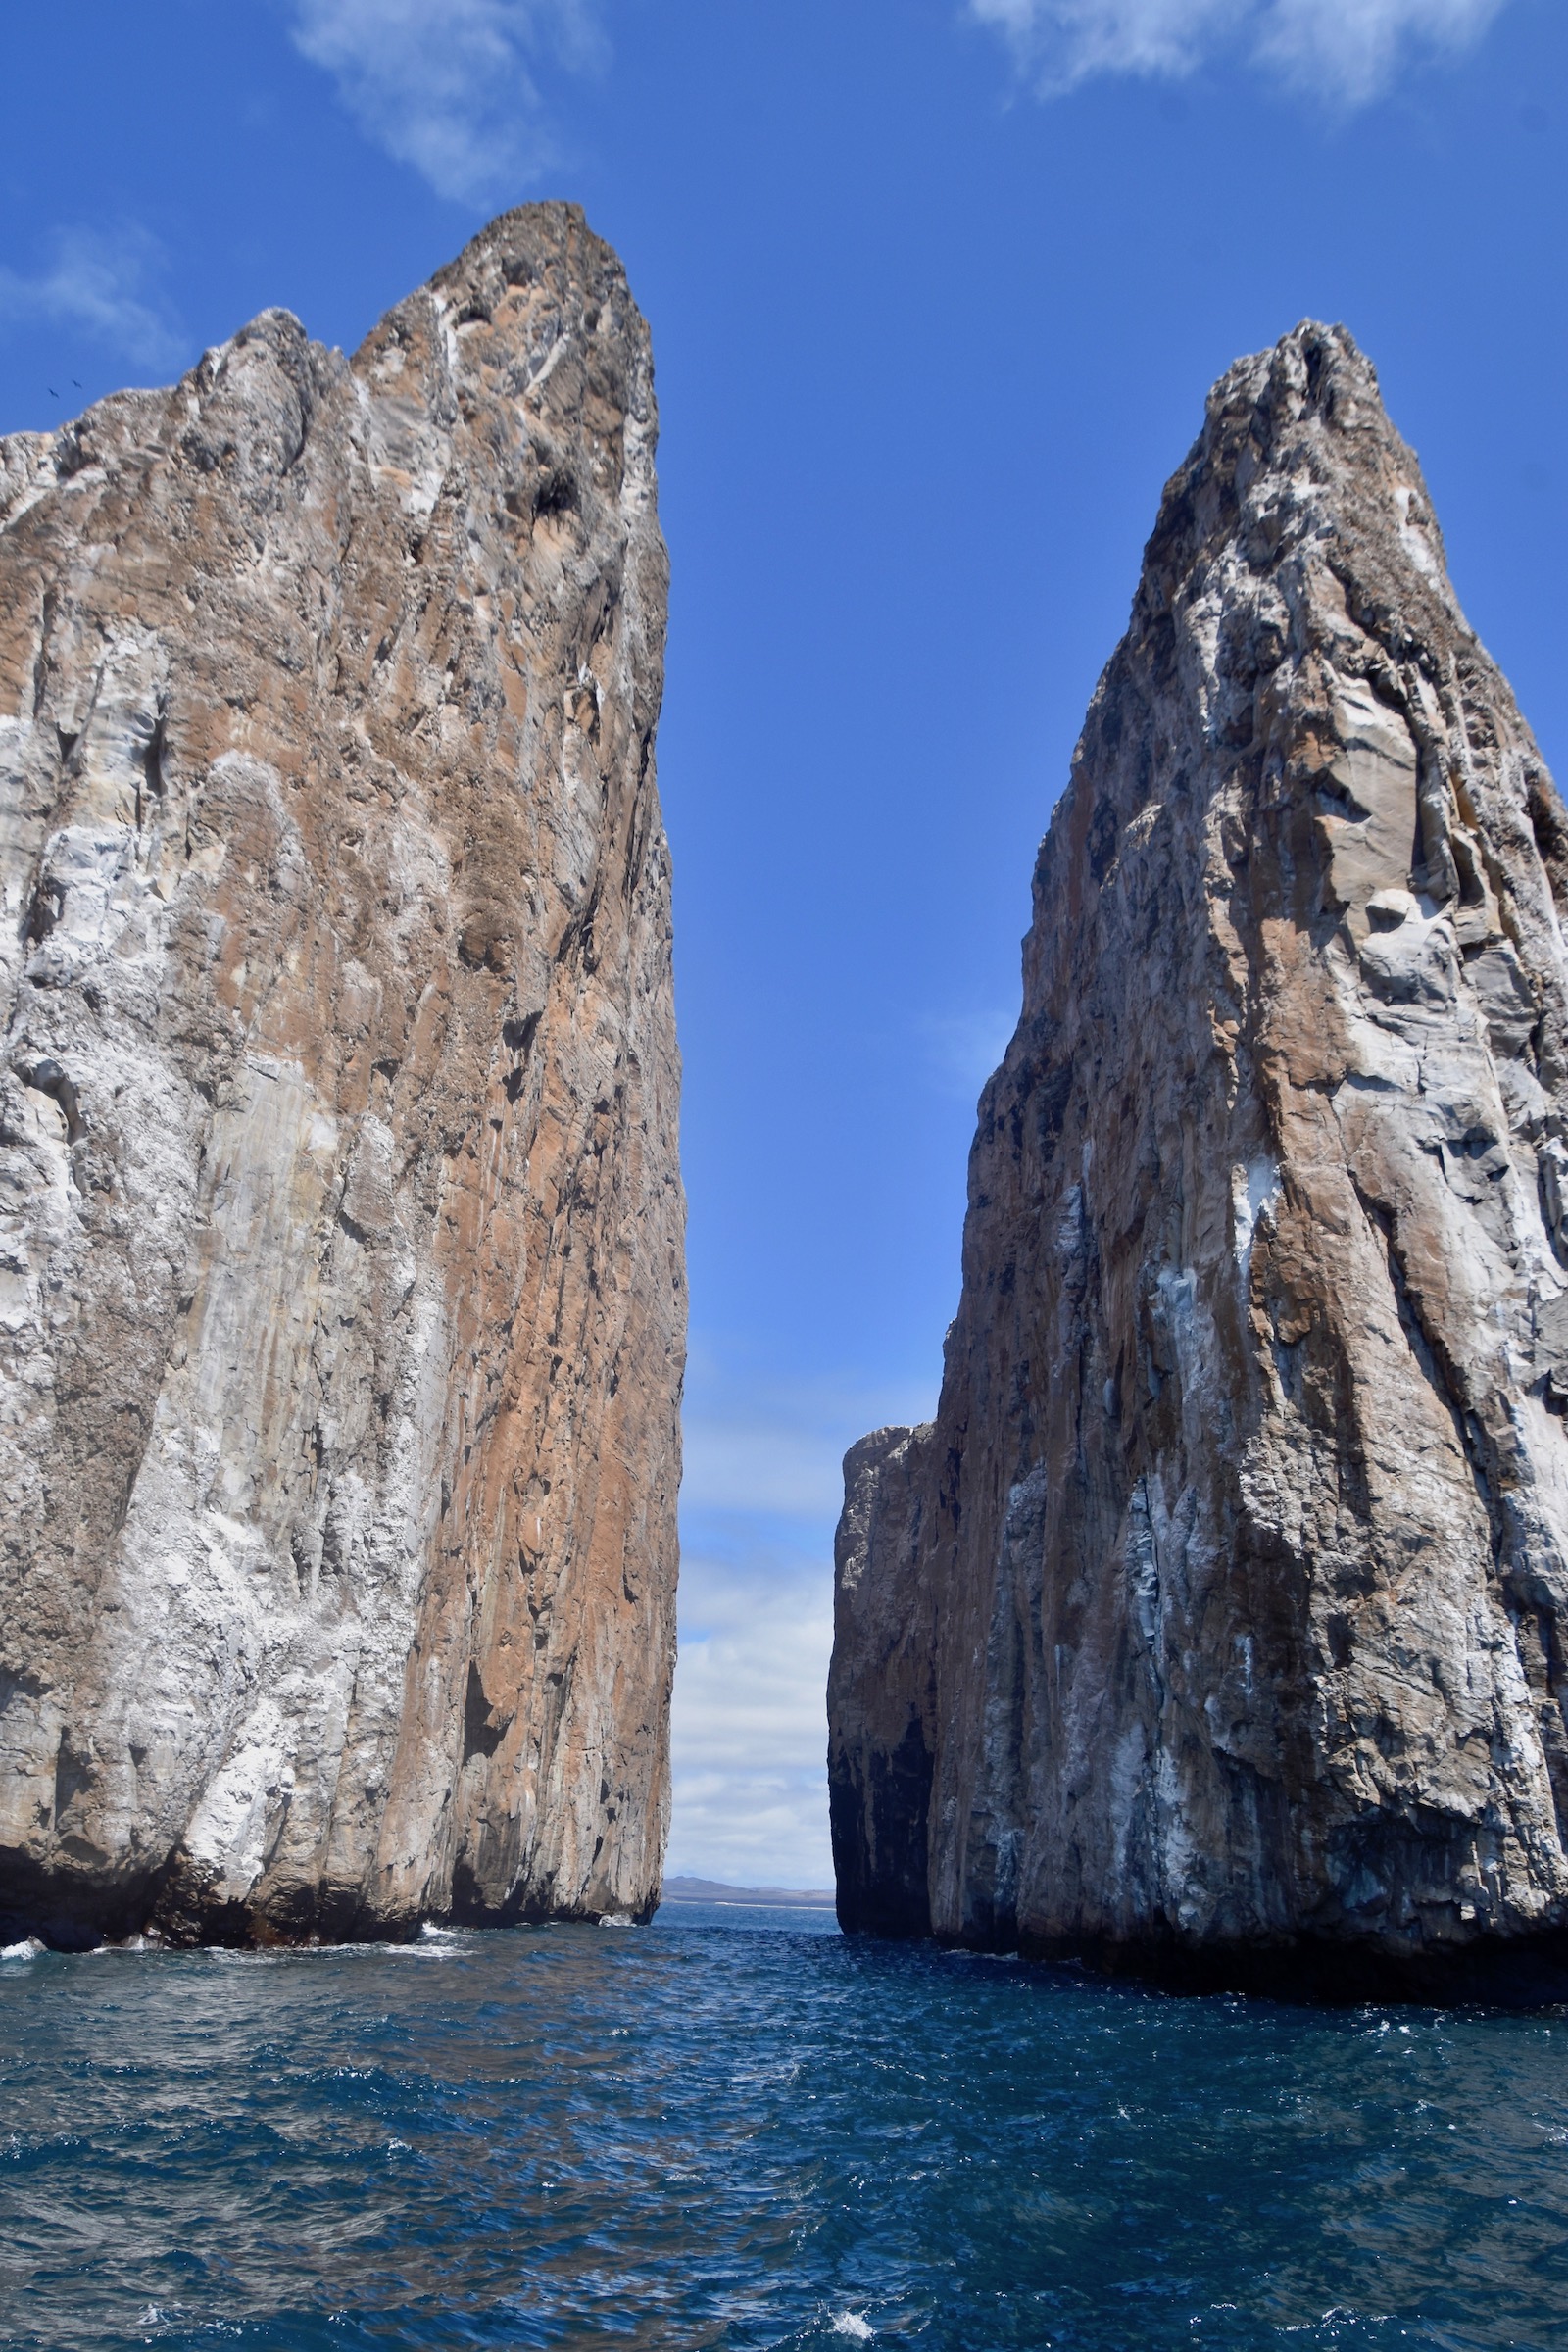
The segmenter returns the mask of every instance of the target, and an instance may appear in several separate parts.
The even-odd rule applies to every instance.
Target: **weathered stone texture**
[[[0,1915],[60,1939],[141,1929],[240,1939],[404,1932],[419,1919],[645,1913],[657,1896],[666,1820],[684,1296],[666,851],[653,774],[666,610],[649,340],[615,259],[569,206],[511,213],[378,325],[351,362],[270,311],[170,390],[114,396],[60,433],[0,441]]]
[[[961,1295],[935,1425],[869,1438],[848,1457],[830,1708],[834,1840],[845,1923],[1193,1972],[1378,1965],[1412,1976],[1465,1950],[1549,1951],[1568,1917],[1568,821],[1528,729],[1455,602],[1419,467],[1385,416],[1372,368],[1342,330],[1306,325],[1220,380],[1196,448],[1167,488],[1126,636],[1101,681],[1036,868],[1020,1026],[982,1101],[971,1161]]]

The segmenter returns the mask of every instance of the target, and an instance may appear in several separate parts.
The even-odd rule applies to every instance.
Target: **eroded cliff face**
[[[649,340],[618,265],[573,208],[547,204],[502,218],[345,360],[270,311],[168,391],[117,395],[60,433],[0,441],[0,1920],[64,1941],[141,1929],[243,1940],[405,1932],[418,1920],[645,1914],[657,1897],[666,1822],[684,1295],[667,857],[653,774],[666,608]]]
[[[1342,330],[1306,325],[1216,385],[1200,441],[1167,489],[1126,636],[1103,675],[1036,868],[1019,1029],[982,1099],[971,1161],[961,1295],[935,1425],[869,1437],[848,1456],[829,1711],[834,1845],[846,1925],[1212,1975],[1303,1965],[1349,1984],[1363,1961],[1412,1983],[1465,1951],[1557,1952],[1568,1902],[1568,820],[1510,693],[1461,616],[1417,464],[1384,415],[1373,370]]]

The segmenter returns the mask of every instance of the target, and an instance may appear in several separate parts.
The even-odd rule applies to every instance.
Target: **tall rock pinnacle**
[[[644,1914],[657,1897],[665,1831],[684,1298],[667,857],[653,774],[666,608],[649,340],[616,260],[568,206],[508,214],[343,359],[270,311],[168,391],[117,395],[61,432],[0,441],[0,1928],[70,1940],[141,1930],[246,1941],[407,1932],[417,1920]]]
[[[1511,694],[1461,616],[1417,464],[1385,416],[1372,368],[1342,330],[1307,324],[1219,381],[1199,443],[1167,488],[1125,637],[1102,678],[1036,868],[1020,1025],[981,1102],[971,1160],[961,1294],[935,1425],[874,1434],[847,1457],[829,1712],[833,1831],[844,1923],[1206,1977],[1433,1982],[1461,1954],[1563,1955],[1568,1888],[1568,820]]]

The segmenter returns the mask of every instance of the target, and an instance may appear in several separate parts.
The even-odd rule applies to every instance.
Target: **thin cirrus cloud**
[[[765,1410],[753,1417],[714,1418],[688,1412],[683,1427],[683,1498],[688,1509],[753,1514],[775,1518],[829,1520],[835,1518],[842,1494],[841,1461],[851,1438],[842,1431],[766,1418]]]
[[[842,1461],[847,1448],[868,1431],[884,1425],[913,1423],[929,1415],[934,1400],[917,1383],[874,1388],[829,1380],[752,1382],[729,1366],[727,1377],[700,1345],[694,1344],[683,1428],[684,1465],[681,1501],[685,1510],[826,1525],[830,1535],[843,1498]]]
[[[1182,77],[1215,55],[1241,53],[1295,85],[1341,104],[1363,105],[1385,92],[1406,65],[1423,57],[1455,55],[1481,37],[1506,0],[967,0],[970,17],[1005,37],[1022,70],[1044,95],[1063,94],[1098,74]]]
[[[330,76],[365,133],[445,197],[477,207],[515,195],[561,159],[554,125],[556,77],[602,70],[611,57],[597,0],[281,0],[294,45]],[[967,16],[1005,38],[1026,77],[1045,95],[1060,95],[1099,74],[1180,76],[1222,52],[1246,54],[1297,86],[1354,106],[1379,95],[1410,58],[1461,50],[1481,35],[1507,0],[960,0]]]
[[[137,365],[163,370],[184,357],[184,340],[156,288],[165,261],[158,243],[142,230],[129,227],[108,234],[82,229],[60,229],[50,241],[43,267],[31,274],[0,266],[0,322],[16,326],[43,324],[111,350]]]
[[[542,77],[560,70],[578,74],[600,67],[608,53],[591,0],[287,0],[291,37],[303,56],[331,74],[347,107],[368,135],[399,161],[416,169],[438,194],[466,204],[484,206],[518,191],[558,159]]]
[[[692,1395],[684,1421],[683,1551],[679,1592],[680,1642],[672,1710],[673,1820],[668,1869],[735,1883],[820,1886],[832,1883],[827,1825],[825,1689],[831,1644],[833,1530],[843,1499],[842,1456],[852,1442],[881,1423],[921,1419],[933,1401],[914,1382],[902,1389],[870,1388],[851,1381],[759,1379],[699,1341],[692,1351]]]
[[[822,1560],[779,1545],[752,1555],[746,1573],[698,1549],[687,1553],[681,1569],[681,1636],[672,1722],[673,1818],[668,1869],[744,1885],[828,1886],[832,1883],[827,1830],[825,1684],[832,1637],[832,1583]]]

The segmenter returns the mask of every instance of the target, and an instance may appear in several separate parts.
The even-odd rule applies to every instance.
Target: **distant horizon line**
[[[830,1907],[836,1905],[836,1890],[828,1888],[808,1888],[777,1886],[745,1886],[711,1879],[693,1873],[674,1873],[663,1879],[661,1901],[738,1900],[772,1906],[796,1904],[806,1907]]]

